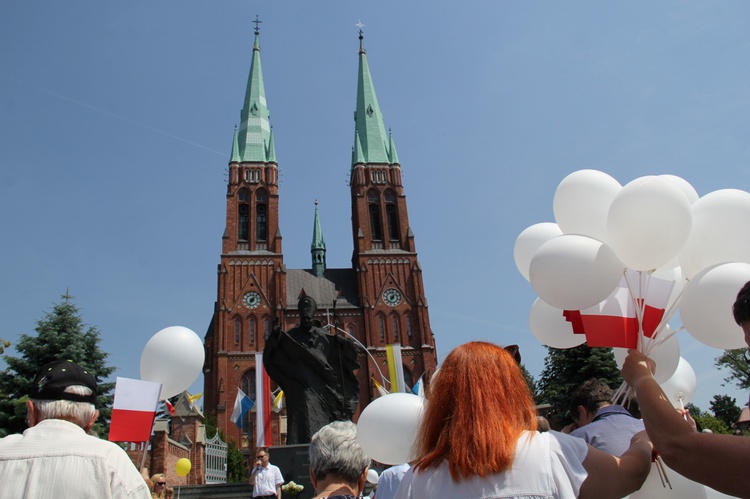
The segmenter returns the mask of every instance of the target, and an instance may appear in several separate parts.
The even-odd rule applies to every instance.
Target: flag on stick
[[[195,403],[202,397],[202,393],[194,394],[196,395],[190,395],[188,392],[188,397],[187,397],[190,404],[190,408],[193,409],[195,408]]]
[[[158,383],[148,381],[117,377],[116,382],[113,407],[110,420],[109,440],[120,442],[145,442],[150,439],[162,386]]]
[[[413,386],[411,391],[416,395],[421,396],[419,397],[425,398],[423,379],[423,376],[420,376],[420,377],[414,386]]]
[[[230,419],[242,430],[242,422],[245,414],[253,407],[254,403],[239,387],[238,390],[234,406]]]
[[[270,446],[272,437],[271,426],[271,408],[270,379],[266,373],[263,364],[263,352],[255,352],[256,381],[256,416],[257,446]]]
[[[595,306],[578,311],[564,311],[563,315],[571,324],[575,334],[585,334],[588,347],[609,347],[636,348],[638,344],[639,322],[641,332],[647,337],[653,337],[666,309],[674,282],[650,276],[644,297],[631,296],[626,277],[622,278],[618,286],[607,298]],[[628,277],[633,280],[639,276],[632,274]]]
[[[279,390],[277,394],[274,399],[273,403],[272,410],[277,413],[282,409],[283,405],[283,400],[284,394],[283,390]]]
[[[372,379],[379,394],[381,396],[387,395],[389,392],[373,378]]]
[[[174,416],[175,414],[175,409],[173,405],[167,400],[165,398],[164,404],[165,402],[165,406],[171,416]]]
[[[386,355],[388,364],[391,393],[395,393],[407,391],[404,380],[401,352],[401,345],[398,343],[386,346]]]

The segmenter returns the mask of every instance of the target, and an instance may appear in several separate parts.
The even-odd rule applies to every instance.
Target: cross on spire
[[[259,34],[259,25],[263,22],[259,20],[259,17],[256,13],[256,19],[255,21],[251,21],[255,24],[255,33],[256,35]]]

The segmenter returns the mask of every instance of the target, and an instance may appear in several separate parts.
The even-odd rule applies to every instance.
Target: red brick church
[[[315,206],[310,269],[289,269],[285,267],[279,218],[278,164],[261,69],[259,32],[256,27],[250,70],[239,126],[233,137],[226,197],[226,222],[218,272],[218,289],[214,313],[205,338],[205,414],[216,417],[218,427],[246,453],[255,448],[255,417],[251,414],[241,432],[230,418],[239,387],[255,401],[255,352],[262,352],[276,316],[284,331],[299,324],[298,299],[303,293],[314,298],[318,306],[317,319],[324,325],[331,324],[335,313],[335,327],[357,339],[362,346],[359,356],[359,413],[378,393],[372,378],[381,382],[381,371],[387,376],[386,345],[400,343],[405,383],[411,387],[421,376],[428,380],[436,368],[437,360],[434,337],[431,330],[421,267],[417,256],[415,238],[410,225],[399,160],[392,134],[387,134],[370,73],[361,30],[359,36],[359,61],[353,147],[351,165],[341,165],[341,176],[350,175],[353,252],[350,268],[329,268],[326,263],[326,248]],[[284,410],[272,416],[273,445],[285,444]]]

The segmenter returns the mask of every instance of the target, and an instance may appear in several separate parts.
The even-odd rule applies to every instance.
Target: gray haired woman
[[[314,499],[353,499],[359,497],[363,490],[371,460],[362,450],[356,438],[356,425],[349,421],[337,421],[324,426],[313,435],[309,446],[310,476],[317,493]]]

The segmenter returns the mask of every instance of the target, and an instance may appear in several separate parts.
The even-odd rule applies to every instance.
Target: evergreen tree
[[[721,368],[725,368],[730,371],[730,375],[724,379],[725,382],[732,383],[741,389],[750,389],[750,366],[744,356],[746,349],[741,349],[725,350],[723,354],[715,360],[715,365]]]
[[[548,403],[552,405],[550,415],[558,420],[555,425],[563,424],[564,417],[568,411],[568,402],[574,390],[583,382],[591,378],[603,379],[612,389],[617,389],[623,382],[611,348],[590,348],[584,344],[578,347],[567,349],[558,349],[547,347],[548,352],[543,370],[537,383],[538,396],[537,403]]]
[[[35,375],[40,368],[47,363],[59,360],[69,360],[89,370],[97,380],[98,388],[97,408],[100,412],[100,418],[93,428],[100,436],[106,436],[113,398],[112,391],[115,383],[102,383],[116,368],[106,365],[107,354],[99,348],[100,332],[96,327],[87,327],[83,322],[77,307],[72,301],[73,297],[66,293],[62,298],[62,303],[54,304],[51,312],[47,312],[43,318],[37,322],[36,335],[22,334],[15,348],[21,357],[5,355],[6,369],[0,373],[0,425],[0,432],[7,434],[22,432],[26,428],[25,419],[25,402]]]

